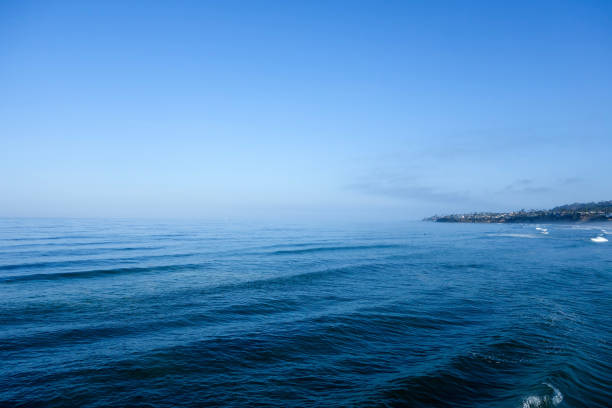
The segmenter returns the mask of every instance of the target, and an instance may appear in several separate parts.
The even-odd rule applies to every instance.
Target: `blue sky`
[[[289,1],[102,1],[98,2],[2,1],[0,11],[0,216],[53,216],[348,219],[373,220],[413,219],[436,213],[549,207],[571,201],[612,200],[612,2],[578,1],[523,2]]]

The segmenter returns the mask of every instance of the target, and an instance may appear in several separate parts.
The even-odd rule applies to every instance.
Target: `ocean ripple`
[[[612,352],[610,314],[612,307],[612,253],[607,245],[592,245],[593,230],[557,225],[551,235],[533,234],[533,225],[454,225],[411,223],[392,226],[302,226],[281,227],[211,223],[73,220],[2,220],[0,228],[0,406],[48,407],[311,406],[461,407],[611,407]]]

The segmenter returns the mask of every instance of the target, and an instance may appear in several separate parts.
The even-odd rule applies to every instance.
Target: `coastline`
[[[603,201],[596,203],[577,203],[561,206],[548,210],[524,210],[508,212],[483,212],[477,213],[444,215],[440,216],[436,215],[424,219],[424,221],[455,223],[579,223],[602,222],[606,223],[612,221],[612,201]]]

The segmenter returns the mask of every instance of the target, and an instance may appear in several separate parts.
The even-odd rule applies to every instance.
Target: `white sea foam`
[[[542,383],[553,391],[552,397],[547,395],[543,396],[536,396],[538,395],[529,396],[523,400],[522,408],[539,408],[543,407],[556,406],[560,404],[563,400],[563,394],[557,388],[552,385],[548,383]]]
[[[530,396],[526,398],[525,398],[522,405],[522,408],[535,408],[542,407],[543,405],[543,400],[541,397],[535,396]]]
[[[557,388],[552,385],[548,383],[544,383],[544,384],[553,390],[552,404],[555,406],[559,404],[563,401],[563,394]]]

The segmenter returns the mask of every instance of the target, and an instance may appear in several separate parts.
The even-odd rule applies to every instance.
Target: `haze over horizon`
[[[513,2],[505,5],[482,2],[258,2],[129,2],[3,1],[0,12],[0,217],[201,217],[208,218],[394,220],[420,218],[438,213],[548,208],[567,203],[612,200],[612,23],[612,2],[600,1]]]

